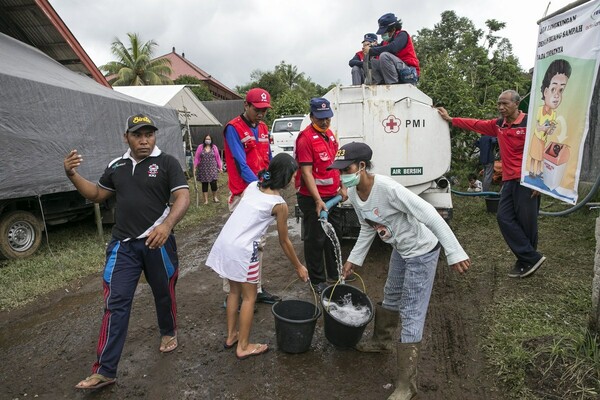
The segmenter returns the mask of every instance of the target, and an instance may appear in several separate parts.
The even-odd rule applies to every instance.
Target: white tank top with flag
[[[273,207],[286,201],[279,195],[266,194],[260,191],[256,182],[252,182],[245,190],[240,202],[225,224],[211,250],[207,260],[206,265],[223,277],[238,282],[246,282],[249,267],[258,263],[258,248],[261,238],[266,232],[270,224],[276,220],[272,213]]]

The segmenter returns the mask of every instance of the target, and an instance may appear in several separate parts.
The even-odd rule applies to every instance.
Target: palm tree
[[[107,72],[106,76],[109,77],[109,83],[114,86],[134,86],[149,85],[172,84],[172,80],[168,76],[172,73],[170,60],[166,59],[161,59],[151,60],[153,51],[157,44],[154,39],[142,44],[138,34],[136,33],[128,33],[130,47],[128,48],[116,37],[111,46],[111,51],[117,59],[99,67],[102,70]]]
[[[304,73],[299,73],[297,67],[290,64],[286,64],[285,61],[281,61],[279,65],[275,67],[275,73],[280,75],[283,81],[289,89],[293,89],[293,88],[301,83],[304,78]]]

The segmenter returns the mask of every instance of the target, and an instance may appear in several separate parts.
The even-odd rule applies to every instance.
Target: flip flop
[[[174,351],[178,346],[177,337],[175,336],[163,336],[161,339],[161,345],[159,349],[160,352],[164,353],[168,353]]]
[[[104,376],[100,374],[95,373],[88,377],[84,380],[76,385],[75,388],[79,389],[88,390],[92,390],[101,388],[115,383],[117,378],[109,378]],[[97,384],[89,386],[79,386],[84,382],[88,382],[94,379],[98,380]]]
[[[234,347],[238,342],[238,338],[239,332],[237,332],[235,341],[231,344],[227,344],[227,339],[225,339],[224,343],[223,341],[223,345],[224,349],[230,349]]]
[[[246,355],[242,356],[238,356],[236,351],[236,357],[240,360],[244,360],[250,357],[257,356],[261,355],[267,352],[268,352],[269,348],[267,344],[256,344],[256,346],[252,351],[252,352]],[[262,351],[258,351],[261,347],[265,347]]]

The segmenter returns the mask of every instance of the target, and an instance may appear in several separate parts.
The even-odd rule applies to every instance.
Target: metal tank
[[[323,96],[329,100],[334,113],[331,124],[331,128],[338,138],[341,146],[352,141],[363,142],[369,145],[373,151],[373,168],[372,172],[392,177],[433,205],[447,221],[452,218],[452,202],[449,182],[444,175],[449,171],[451,162],[451,146],[449,126],[439,115],[430,97],[411,84],[387,85],[336,86]],[[341,205],[345,212],[343,236],[348,238],[357,237],[359,225],[353,210],[348,202]],[[302,130],[311,123],[307,116],[302,124]]]

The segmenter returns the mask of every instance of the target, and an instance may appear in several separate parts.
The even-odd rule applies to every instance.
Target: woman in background
[[[218,147],[212,143],[211,136],[208,134],[204,137],[202,145],[198,146],[195,154],[194,165],[196,169],[196,180],[202,183],[202,191],[204,199],[204,205],[208,204],[208,186],[210,185],[213,196],[213,201],[216,203],[220,202],[217,196],[217,185],[218,173],[222,171],[222,162],[219,153]]]

